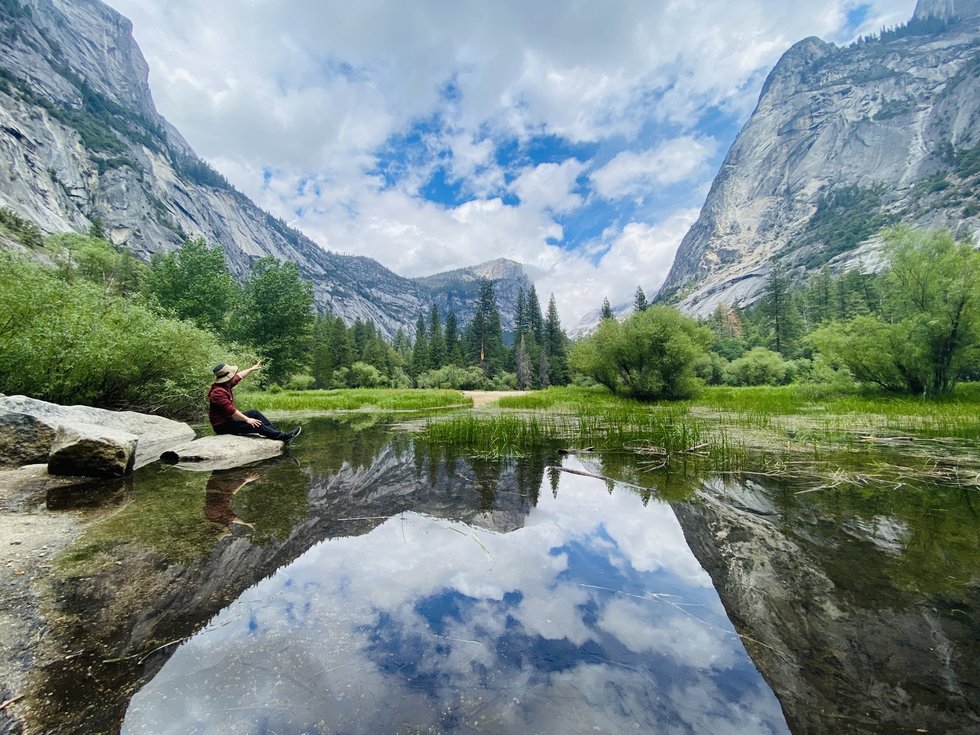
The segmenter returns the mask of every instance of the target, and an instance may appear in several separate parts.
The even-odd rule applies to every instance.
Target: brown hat
[[[217,384],[223,383],[232,379],[237,374],[239,370],[238,366],[221,363],[214,367],[212,371],[215,376],[213,383]]]

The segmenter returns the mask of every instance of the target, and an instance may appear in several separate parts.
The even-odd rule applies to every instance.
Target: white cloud
[[[674,0],[668,3],[622,0],[613,13],[606,3],[521,2],[475,3],[285,0],[242,3],[235,0],[174,0],[168,3],[110,0],[111,4],[134,21],[134,34],[149,62],[151,87],[159,108],[196,149],[247,195],[332,249],[371,256],[402,275],[417,275],[497,257],[517,258],[547,273],[542,284],[570,308],[605,293],[615,302],[641,284],[651,292],[667,270],[662,256],[676,246],[676,224],[690,221],[688,209],[697,206],[714,157],[728,142],[696,127],[703,113],[714,106],[741,122],[752,109],[759,86],[781,52],[809,34],[848,42],[856,33],[845,29],[847,13],[862,4],[868,6],[861,32],[910,18],[914,0],[831,0],[818,4],[785,3],[780,0]],[[666,184],[692,182],[690,194],[647,221],[602,222],[611,232],[597,247],[612,247],[596,268],[584,250],[572,254],[547,244],[548,239],[580,241],[576,232],[564,232],[555,218],[590,201],[574,190],[574,181],[594,163],[569,156],[504,164],[497,159],[498,144],[540,134],[591,144],[609,163],[591,178],[601,196],[646,201]],[[429,156],[405,163],[405,176],[392,188],[381,187],[374,170],[380,145],[421,120],[434,121],[421,147]],[[473,202],[455,209],[424,201],[417,192],[438,164]],[[506,206],[498,199],[510,190],[522,200],[518,207]]]
[[[625,151],[620,153],[604,166],[592,174],[591,178],[598,194],[609,199],[614,199],[643,193],[655,187],[688,181],[695,182],[709,174],[708,162],[718,148],[714,138],[700,138],[686,136],[667,141],[656,148],[640,152]]]

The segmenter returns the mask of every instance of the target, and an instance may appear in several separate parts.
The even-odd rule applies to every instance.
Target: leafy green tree
[[[603,320],[593,335],[574,344],[570,354],[571,366],[619,394],[644,400],[688,398],[695,393],[699,384],[694,372],[695,361],[709,346],[712,335],[711,330],[673,308],[664,306],[652,306],[641,312],[636,312],[622,322]]]
[[[885,274],[880,315],[861,316],[841,324],[831,324],[810,336],[815,345],[832,359],[846,365],[857,379],[890,389],[931,396],[949,393],[961,376],[977,364],[980,347],[980,254],[969,243],[958,243],[948,230],[924,231],[901,226],[888,232],[886,238],[890,251],[890,264]]]
[[[270,383],[281,384],[293,373],[305,365],[309,357],[314,319],[312,285],[301,278],[296,263],[278,261],[272,257],[265,257],[256,262],[243,288],[242,296],[235,310],[234,333],[243,341],[255,346],[266,359],[265,374]]]
[[[0,254],[0,373],[3,377],[3,390],[63,404],[80,404],[199,418],[203,399],[215,362],[235,356],[230,348],[221,345],[213,335],[186,322],[164,318],[134,300],[121,296],[85,279],[75,278],[69,286],[60,272]]]
[[[157,254],[152,258],[149,272],[145,278],[143,291],[166,312],[179,318],[191,321],[200,327],[220,333],[224,332],[226,318],[240,292],[227,268],[224,253],[219,247],[209,248],[203,238],[186,241],[176,252]]]
[[[58,263],[62,276],[67,280],[79,276],[107,290],[124,295],[130,295],[139,291],[147,273],[147,267],[129,251],[116,248],[104,240],[74,233],[62,233],[51,236],[46,243]]]

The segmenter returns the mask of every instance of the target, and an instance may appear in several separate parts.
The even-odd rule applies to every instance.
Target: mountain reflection
[[[779,705],[744,651],[705,572],[692,555],[670,507],[619,489],[610,495],[597,480],[549,473],[550,492],[538,497],[548,463],[545,453],[510,464],[415,452],[412,471],[433,493],[449,484],[471,510],[468,524],[430,510],[445,509],[445,499],[416,497],[410,509],[361,535],[326,539],[245,592],[211,621],[206,629],[182,645],[149,684],[132,699],[123,732],[221,733],[392,732],[477,730],[481,732],[787,732]],[[329,479],[312,466],[311,505],[329,485],[336,494],[343,467]],[[379,473],[396,483],[376,491],[395,495],[402,470]],[[377,472],[384,451],[360,466],[360,472]]]

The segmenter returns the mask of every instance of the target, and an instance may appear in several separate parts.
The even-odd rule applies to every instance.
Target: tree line
[[[980,253],[969,243],[958,242],[948,230],[923,231],[904,226],[885,231],[887,266],[878,274],[853,270],[834,275],[826,267],[797,288],[778,259],[772,262],[762,297],[747,309],[722,303],[701,323],[667,306],[649,306],[638,288],[632,316],[617,323],[607,302],[602,307],[603,318],[595,335],[574,345],[571,367],[617,392],[639,398],[680,398],[692,396],[700,385],[775,385],[793,382],[830,384],[839,390],[851,390],[863,385],[890,392],[929,396],[949,395],[958,381],[980,379]]]

